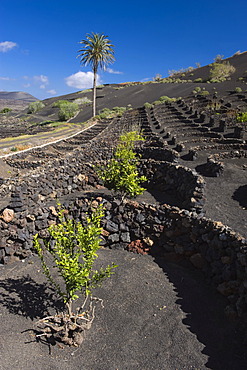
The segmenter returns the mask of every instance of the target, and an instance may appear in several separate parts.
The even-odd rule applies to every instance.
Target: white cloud
[[[40,87],[41,89],[45,89],[48,84],[49,84],[49,80],[47,76],[40,74],[42,75],[38,75],[33,77],[35,82],[40,83],[41,83]]]
[[[91,88],[93,85],[93,76],[94,76],[93,72],[82,72],[80,71],[76,73],[69,76],[65,78],[65,81],[68,86],[73,87],[78,89],[82,89]],[[100,84],[100,79],[98,75],[97,76],[97,84]]]
[[[113,70],[112,68],[106,68],[106,72],[107,72],[111,74],[123,74],[123,72]]]
[[[34,76],[34,80],[38,82],[42,82],[44,84],[48,84],[49,82],[49,80],[47,76],[43,75],[37,75],[39,76]]]
[[[4,53],[9,51],[18,45],[17,44],[17,43],[9,41],[4,41],[6,42],[1,42],[0,45],[0,52],[3,52]]]
[[[49,90],[46,92],[52,95],[55,95],[56,94],[56,90],[52,89],[50,90]]]
[[[24,83],[23,87],[27,88],[31,86],[31,84],[29,83],[25,84]]]
[[[8,81],[13,80],[9,77],[0,77],[0,80],[4,81]]]

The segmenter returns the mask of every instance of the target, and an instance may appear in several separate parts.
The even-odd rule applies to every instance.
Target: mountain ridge
[[[22,91],[16,91],[12,92],[4,91],[0,91],[0,99],[11,100],[21,100],[30,102],[38,100],[37,98],[30,94]]]

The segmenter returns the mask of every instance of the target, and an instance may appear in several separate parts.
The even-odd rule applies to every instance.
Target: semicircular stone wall
[[[154,255],[158,253],[165,257],[173,253],[188,259],[197,268],[201,269],[219,292],[228,298],[229,303],[226,307],[226,313],[230,316],[239,317],[247,321],[247,247],[246,240],[221,223],[207,219],[190,211],[166,205],[157,206],[129,201],[122,204],[117,200],[109,198],[98,197],[90,200],[86,198],[77,198],[76,200],[64,202],[63,208],[68,210],[68,215],[76,220],[83,220],[91,206],[95,207],[101,202],[105,209],[105,215],[102,221],[102,245],[111,248],[123,248],[138,253],[149,253]],[[0,243],[0,259],[6,263],[27,257],[32,253],[32,239],[34,234],[38,233],[41,238],[48,238],[47,227],[58,220],[55,205],[43,205],[32,210],[16,213],[9,211],[9,218],[2,216],[0,223],[1,238]]]

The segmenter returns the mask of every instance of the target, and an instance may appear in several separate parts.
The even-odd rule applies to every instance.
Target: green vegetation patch
[[[241,93],[242,92],[242,88],[238,87],[236,87],[235,90],[236,93]]]
[[[241,112],[243,113],[239,113],[237,116],[237,122],[244,123],[242,122],[247,122],[247,112]]]
[[[12,110],[13,109],[7,107],[3,108],[0,112],[2,114],[8,113],[12,111]]]
[[[78,112],[79,108],[78,104],[74,102],[70,102],[66,100],[59,100],[52,104],[53,107],[59,108],[58,116],[60,121],[66,121],[74,117],[77,112]]]
[[[98,173],[99,177],[103,180],[104,184],[108,189],[112,190],[121,196],[123,201],[125,196],[135,197],[136,196],[143,193],[145,189],[140,186],[140,183],[147,181],[146,176],[139,176],[137,167],[138,163],[138,155],[134,151],[135,142],[137,141],[144,140],[142,136],[136,131],[132,131],[124,134],[120,136],[118,145],[112,159],[108,161],[107,165],[103,167],[98,168]]]
[[[202,83],[203,81],[203,79],[202,78],[198,78],[193,81],[196,83]]]
[[[36,113],[37,112],[41,110],[41,109],[45,107],[45,104],[41,101],[37,101],[30,103],[28,107],[27,113],[30,114]]]
[[[234,66],[233,66],[228,62],[225,62],[221,63],[214,63],[213,62],[212,67],[210,70],[210,81],[213,82],[222,82],[224,81],[232,75],[236,70]]]
[[[120,117],[128,110],[132,108],[129,106],[127,107],[115,107],[111,109],[107,108],[105,108],[102,110],[101,110],[99,115],[95,116],[95,118],[100,119],[108,119],[116,117]]]
[[[65,216],[65,210],[59,209],[57,213],[60,222],[58,224],[49,226],[48,230],[49,234],[49,239],[40,240],[37,233],[34,237],[34,246],[40,259],[44,274],[58,296],[63,299],[66,308],[66,312],[47,317],[38,321],[37,326],[43,336],[51,337],[51,328],[54,328],[53,338],[65,344],[77,346],[82,343],[84,330],[89,329],[94,317],[95,308],[93,304],[95,300],[91,299],[89,306],[86,306],[87,300],[92,294],[92,290],[99,285],[106,278],[112,275],[114,269],[118,265],[112,264],[98,270],[94,270],[94,263],[97,258],[101,240],[100,236],[102,231],[101,224],[101,220],[104,215],[104,210],[102,204],[96,208],[92,208],[91,214],[87,214],[83,222],[77,221]],[[83,305],[75,309],[72,304],[82,295],[85,299]],[[48,263],[51,259],[52,264]]]

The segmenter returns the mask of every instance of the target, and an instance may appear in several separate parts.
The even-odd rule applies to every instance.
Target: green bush
[[[127,108],[125,107],[115,107],[111,109],[107,108],[105,108],[101,110],[99,115],[96,116],[96,118],[101,119],[108,119],[118,116],[116,117],[121,117],[125,112],[127,109],[131,109],[131,108],[130,104]]]
[[[34,237],[34,246],[41,261],[43,271],[45,275],[57,294],[63,299],[67,309],[67,314],[51,316],[38,322],[43,323],[45,327],[42,335],[48,335],[53,332],[47,328],[58,328],[59,330],[54,330],[54,334],[58,333],[58,339],[67,344],[74,345],[78,345],[78,337],[86,326],[83,321],[89,322],[89,312],[80,312],[84,305],[73,313],[73,302],[79,298],[79,294],[84,295],[85,299],[91,295],[92,289],[99,285],[104,278],[110,276],[116,266],[113,264],[99,270],[93,270],[93,265],[100,247],[100,235],[102,230],[100,226],[101,220],[104,214],[102,205],[97,208],[92,210],[92,214],[86,218],[84,223],[69,218],[65,219],[63,214],[64,210],[58,212],[60,223],[49,226],[48,230],[50,237],[50,241],[40,241],[37,233]],[[52,268],[51,264],[47,263],[47,259],[53,259]],[[44,252],[43,246],[44,244],[48,254]],[[54,272],[59,276],[55,278]]]
[[[158,105],[162,104],[166,102],[172,102],[176,101],[176,98],[171,98],[167,96],[161,96],[158,100],[153,102],[153,105]]]
[[[195,83],[199,83],[203,82],[202,78],[198,78],[194,80]]]
[[[225,79],[229,77],[234,73],[236,69],[228,62],[224,62],[222,63],[214,63],[211,69],[210,70],[210,78],[211,82],[221,82],[225,81]]]
[[[55,107],[60,108],[64,106],[64,105],[68,105],[70,102],[67,100],[57,100],[59,101],[55,101],[52,105],[52,107]]]
[[[0,112],[1,114],[2,112],[2,114],[11,112],[13,110],[10,108],[7,107],[3,108]]]
[[[66,121],[75,116],[76,113],[78,112],[79,108],[78,104],[69,102],[65,102],[67,103],[60,103],[60,108],[58,114],[59,120],[64,121]]]
[[[200,95],[203,96],[207,96],[211,93],[208,92],[210,91],[204,90],[200,92]]]
[[[135,197],[136,196],[143,193],[145,189],[140,186],[140,183],[148,180],[143,176],[139,177],[137,168],[138,162],[137,155],[134,151],[134,146],[136,141],[143,140],[143,137],[135,131],[122,134],[119,139],[120,141],[111,160],[107,164],[104,168],[101,167],[97,169],[99,177],[103,180],[104,184],[108,189],[112,190],[118,194],[120,194],[123,200],[125,196]]]
[[[194,91],[193,89],[193,94],[197,94],[201,92],[201,87],[197,86],[198,87],[195,87]]]
[[[242,88],[238,87],[236,87],[235,90],[236,93],[241,93],[242,92]]]
[[[236,118],[237,118],[237,122],[244,123],[242,122],[247,122],[247,112],[241,112],[243,113],[239,113]]]
[[[36,101],[31,103],[30,103],[28,107],[27,113],[30,114],[35,113],[45,107],[45,104],[41,101]]]
[[[144,105],[144,106],[146,109],[150,109],[153,108],[153,104],[152,104],[148,102],[147,101]]]

